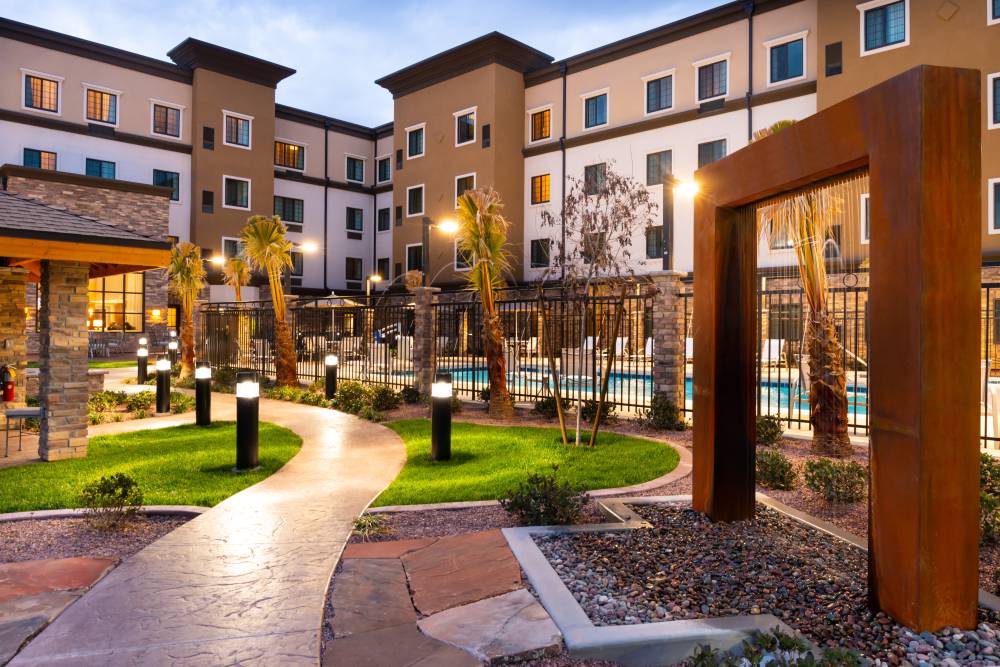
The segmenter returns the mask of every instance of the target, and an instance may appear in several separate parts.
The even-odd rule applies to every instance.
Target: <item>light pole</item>
[[[452,377],[450,373],[437,373],[431,387],[432,415],[432,461],[446,461],[451,459],[452,387]]]
[[[431,218],[424,216],[422,219],[423,226],[422,233],[422,260],[423,286],[429,286],[430,256],[430,230],[432,226],[447,234],[453,234],[457,232],[459,227],[456,221],[449,219],[442,220],[440,223],[432,223]]]
[[[366,282],[366,300],[370,298],[373,284],[377,284],[383,280],[383,278],[380,274],[376,272],[368,276]]]
[[[160,357],[156,363],[156,414],[167,414],[170,410],[170,376],[172,364],[169,359],[165,357]]]
[[[237,427],[236,438],[237,442],[236,471],[244,471],[253,469],[258,467],[259,421],[259,384],[256,377],[256,373],[252,371],[237,372],[236,396],[237,402]]]
[[[196,424],[200,426],[209,426],[211,423],[211,384],[212,370],[208,361],[199,361],[196,365],[195,372],[196,394]]]

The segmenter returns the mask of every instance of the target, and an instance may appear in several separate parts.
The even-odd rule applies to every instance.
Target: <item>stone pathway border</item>
[[[0,522],[7,522],[29,520],[43,520],[69,518],[79,518],[85,516],[88,510],[83,508],[40,510],[8,513],[0,514]],[[150,516],[186,516],[195,517],[209,510],[207,507],[195,506],[150,505],[138,508],[137,513]]]

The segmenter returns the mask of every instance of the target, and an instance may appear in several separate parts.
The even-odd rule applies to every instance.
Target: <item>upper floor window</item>
[[[181,119],[181,109],[176,107],[168,106],[157,103],[153,103],[152,108],[152,133],[175,137],[180,137]]]
[[[1000,24],[1000,0],[988,0],[988,25]]]
[[[359,182],[364,182],[364,159],[352,156],[347,156],[346,161],[346,178],[348,181]]]
[[[412,271],[416,270],[419,271],[423,270],[423,244],[408,244],[406,247],[406,271]]]
[[[236,177],[224,176],[224,197],[223,206],[227,208],[234,208],[246,210],[250,208],[250,180]]]
[[[530,268],[544,268],[549,266],[550,239],[533,239],[530,243]]]
[[[421,125],[412,127],[406,129],[407,143],[407,158],[410,159],[424,155],[424,135],[425,125]]]
[[[302,252],[290,251],[289,254],[292,261],[292,267],[290,273],[291,276],[302,277],[304,270],[304,256]]]
[[[407,216],[411,216],[423,215],[424,211],[424,185],[415,185],[407,188],[406,194],[407,202]]]
[[[117,125],[117,110],[118,94],[104,90],[89,88],[86,89],[86,120],[114,125]]]
[[[23,101],[23,107],[30,109],[50,112],[60,114],[60,86],[61,78],[38,74],[25,72],[23,78],[24,82]]]
[[[116,166],[115,162],[90,158],[86,158],[85,169],[85,175],[95,177],[109,179],[115,179],[116,170]]]
[[[57,170],[57,157],[56,153],[42,150],[26,148],[23,151],[23,162],[24,166],[42,169],[53,170]]]
[[[455,143],[456,147],[472,143],[476,141],[476,107],[454,113],[456,137]]]
[[[725,157],[727,148],[725,139],[722,139],[698,144],[698,166],[699,168]]]
[[[990,228],[989,230],[991,234],[1000,234],[1000,178],[995,178],[988,181],[988,205],[989,213],[988,217]]]
[[[301,199],[275,195],[273,213],[277,216],[284,222],[289,223],[302,224],[304,219],[304,201]]]
[[[387,155],[386,157],[377,158],[377,179],[378,183],[384,183],[391,180],[391,164],[390,159]]]
[[[245,244],[241,239],[229,237],[222,237],[222,253],[225,258],[229,259],[238,257],[242,258],[244,256]]]
[[[472,173],[456,177],[455,184],[456,208],[458,208],[457,199],[466,192],[475,189],[476,185],[476,173]]]
[[[364,230],[363,217],[363,209],[351,207],[346,207],[346,230],[351,231],[361,232]]]
[[[645,106],[646,115],[671,108],[673,105],[673,75],[669,74],[662,76],[655,76],[645,80],[646,95]]]
[[[667,150],[647,154],[646,177],[646,186],[661,185],[665,185],[667,180],[672,178],[672,151]]]
[[[908,45],[908,34],[909,16],[908,8],[909,0],[871,0],[858,6],[861,24],[861,55],[865,55],[891,48]]]
[[[598,94],[589,94],[584,99],[584,129],[587,129],[608,124],[608,95],[606,91]]]
[[[155,169],[153,171],[153,185],[170,188],[171,190],[171,201],[180,201],[180,173]]]
[[[531,204],[533,205],[550,202],[550,174],[543,174],[531,177]]]
[[[697,85],[697,101],[701,102],[724,97],[728,94],[728,54],[708,62],[696,63],[697,71],[696,81]]]
[[[584,191],[586,195],[594,195],[603,193],[606,188],[606,163],[601,163],[597,164],[584,166]]]
[[[304,170],[304,163],[305,147],[300,145],[284,141],[275,140],[274,145],[274,165],[299,170]]]
[[[1000,72],[988,75],[987,80],[987,87],[988,125],[989,129],[1000,129]]]
[[[471,267],[473,263],[473,255],[466,249],[461,247],[457,239],[454,242],[454,267],[456,271],[468,271]]]
[[[349,281],[360,281],[364,279],[363,262],[362,258],[345,257],[345,278]]]
[[[377,232],[384,232],[389,231],[391,226],[390,213],[390,208],[382,208],[377,210]]]
[[[861,212],[860,233],[860,243],[865,244],[870,243],[871,234],[870,215],[870,196],[868,192],[861,195],[860,208]]]
[[[530,118],[530,141],[534,142],[544,140],[551,137],[551,109],[547,108],[531,113]]]
[[[233,112],[224,111],[224,123],[225,127],[224,138],[224,144],[237,147],[251,149],[252,117],[233,113]]]
[[[765,42],[768,52],[768,85],[801,79],[805,78],[805,32]]]

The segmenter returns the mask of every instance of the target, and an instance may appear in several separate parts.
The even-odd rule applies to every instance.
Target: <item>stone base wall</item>
[[[429,287],[422,287],[414,290],[415,297],[414,316],[414,341],[413,358],[414,380],[415,388],[423,394],[429,395],[436,371],[435,346],[436,341],[435,328],[435,321],[433,305],[437,300],[439,288]]]
[[[27,373],[26,375],[27,352],[25,337],[26,318],[24,306],[27,273],[23,269],[11,267],[0,267],[0,366],[13,365],[16,374],[14,400],[10,402],[0,401],[0,427],[5,423],[4,412],[9,408],[23,407],[25,403]]]

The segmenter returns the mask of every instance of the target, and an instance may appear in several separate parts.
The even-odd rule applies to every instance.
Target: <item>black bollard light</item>
[[[137,384],[145,384],[148,378],[148,356],[147,339],[144,337],[139,339],[139,346],[136,353],[137,363]]]
[[[169,358],[171,365],[176,364],[179,345],[177,339],[171,339],[168,343],[168,348]]]
[[[237,403],[237,453],[235,470],[242,471],[258,468],[258,446],[259,398],[259,385],[254,371],[246,371],[237,373],[236,395]]]
[[[331,354],[325,355],[325,399],[332,400],[336,394],[337,386],[337,381],[338,359],[337,355]]]
[[[207,426],[211,425],[211,383],[212,371],[209,362],[201,361],[196,363],[195,373],[196,395],[196,424],[200,426]]]
[[[155,367],[156,371],[156,414],[166,414],[170,412],[170,382],[171,364],[168,358],[162,357],[157,360]]]
[[[451,431],[452,409],[452,377],[450,373],[437,373],[431,388],[432,416],[432,461],[445,461],[451,459]]]

